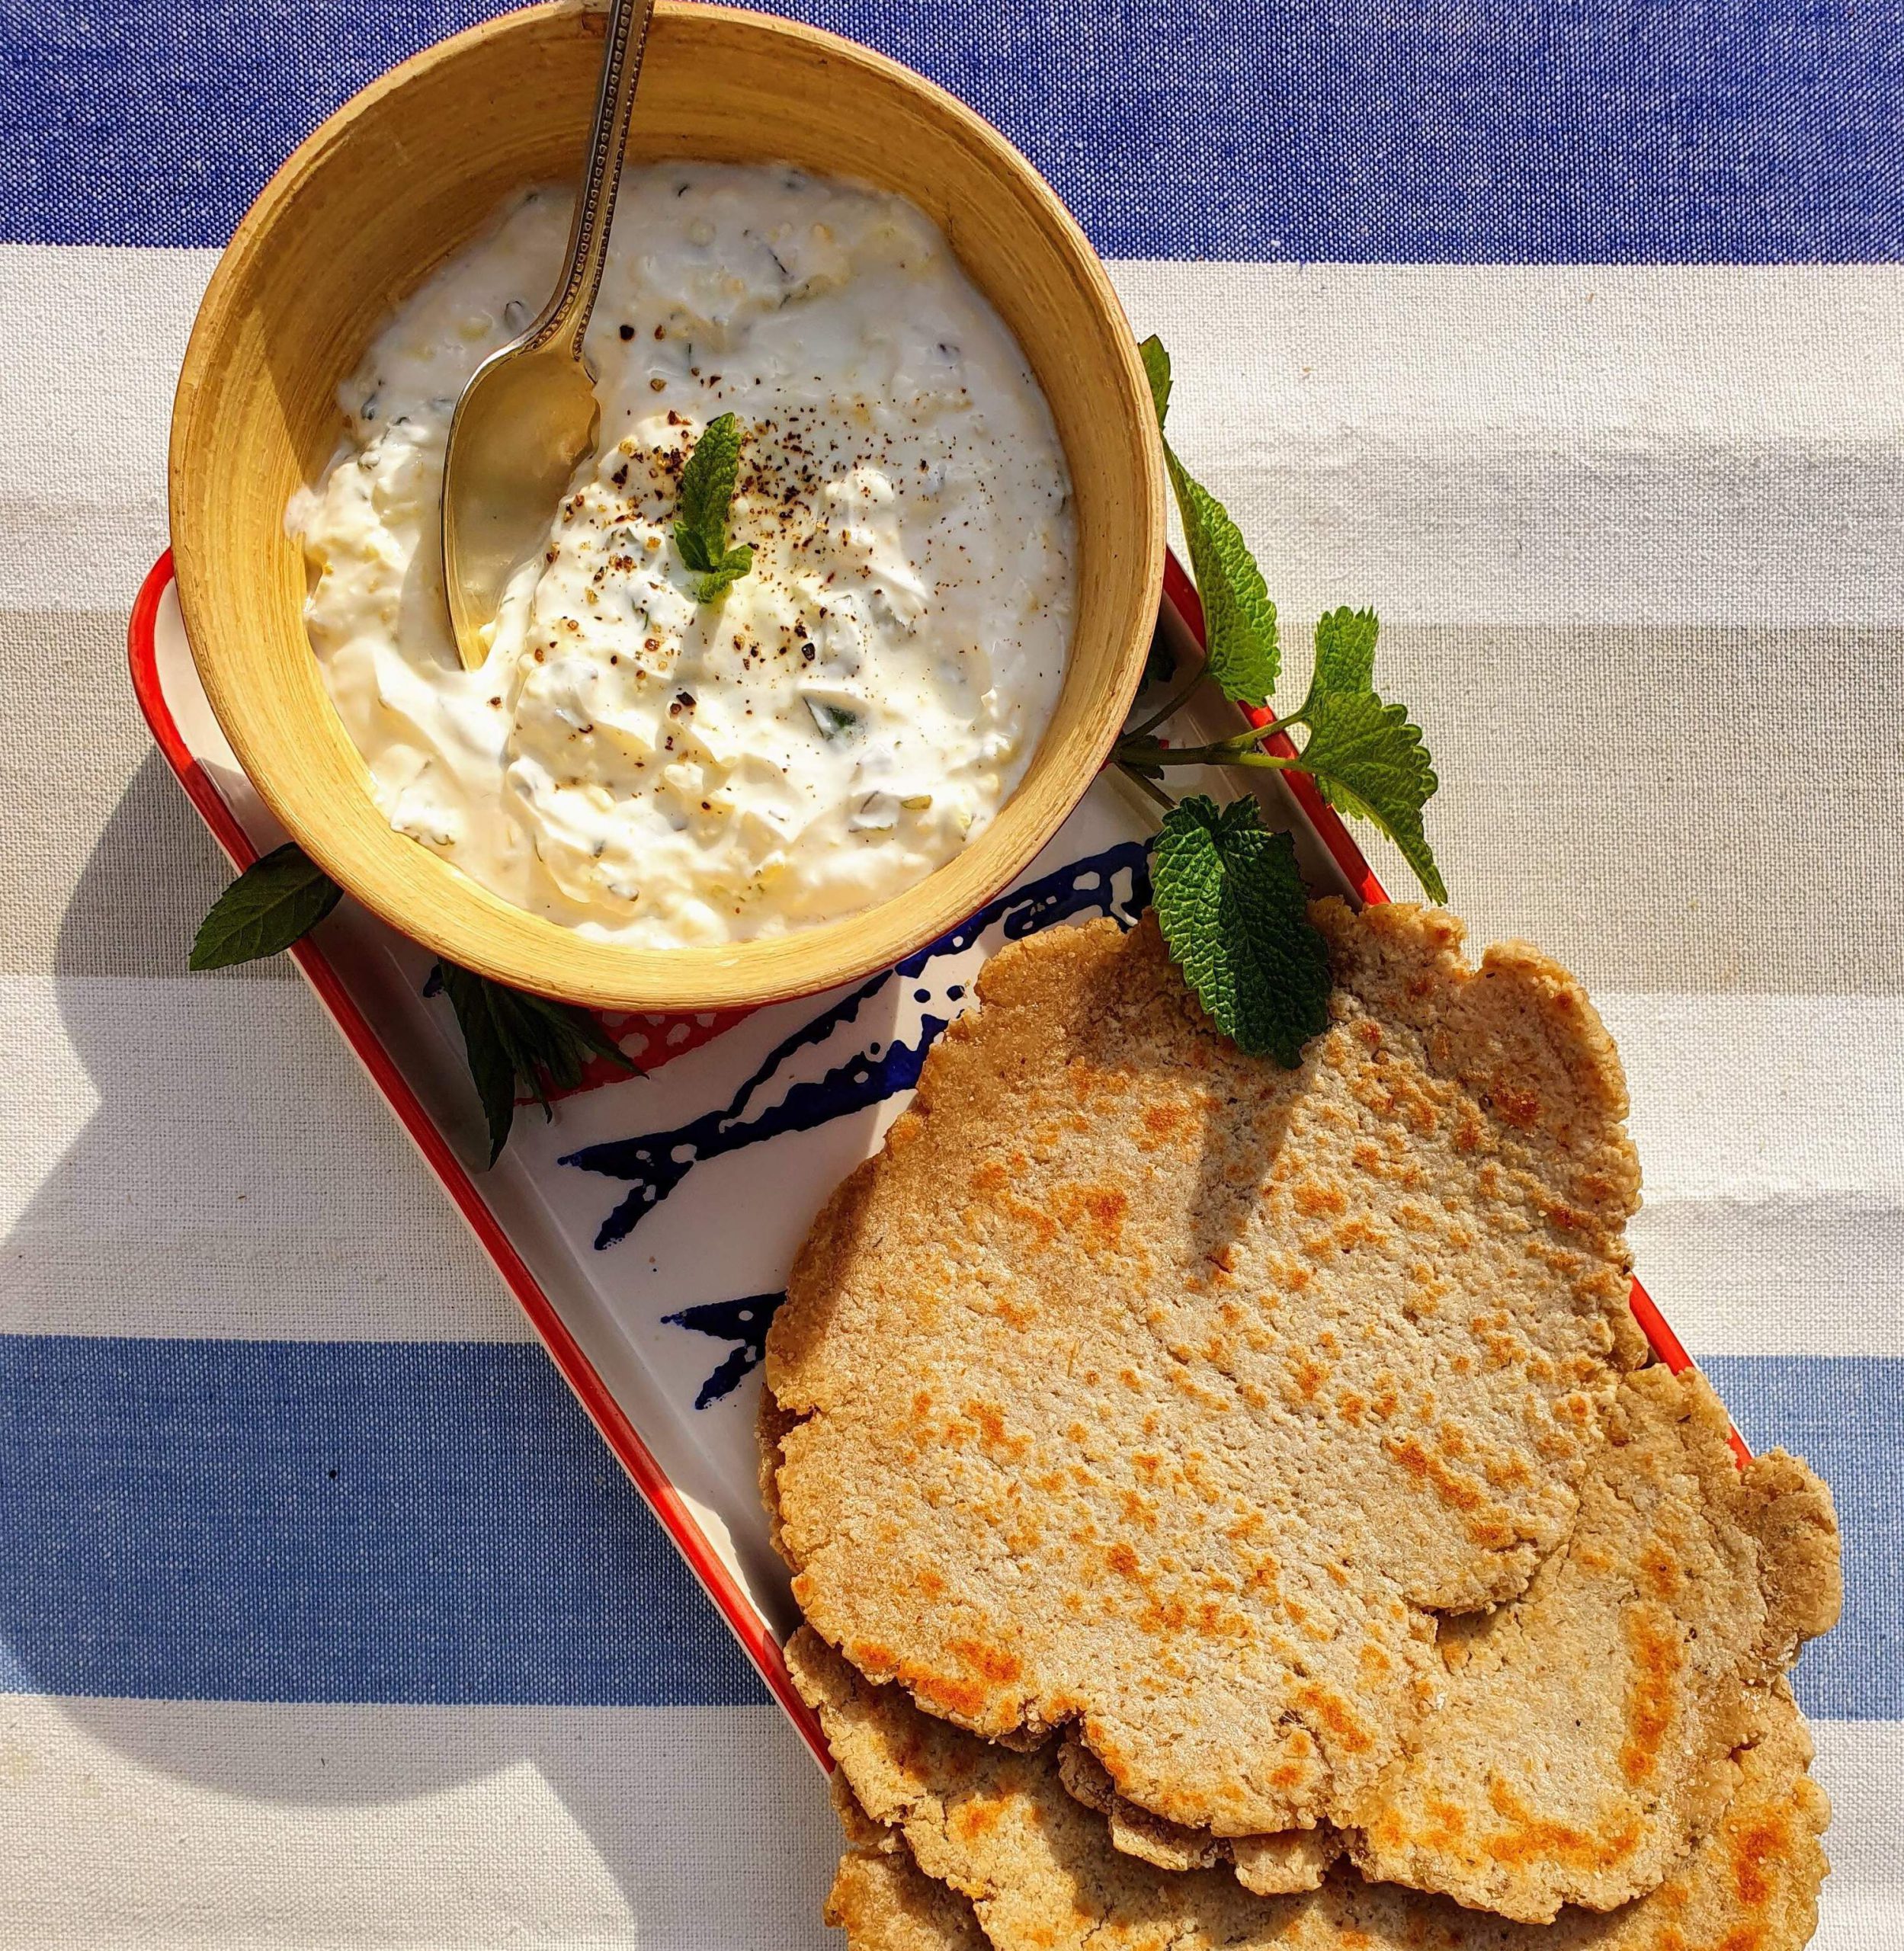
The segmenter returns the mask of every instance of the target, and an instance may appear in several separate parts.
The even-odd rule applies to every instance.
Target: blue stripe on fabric
[[[0,1337],[0,1689],[75,1694],[277,1701],[699,1705],[759,1703],[768,1697],[705,1597],[538,1347],[521,1344],[364,1344]]]
[[[766,1696],[713,1611],[539,1350],[530,1345],[300,1343],[0,1336],[0,1688],[53,1693],[236,1700],[668,1705],[755,1703]],[[1845,1623],[1804,1656],[1798,1691],[1809,1712],[1840,1719],[1904,1719],[1904,1360],[1720,1358],[1705,1364],[1750,1442],[1804,1453],[1833,1485],[1845,1532],[1848,1598]]]
[[[1797,1674],[1797,1697],[1815,1718],[1904,1720],[1904,1359],[1713,1357],[1699,1361],[1754,1451],[1780,1446],[1806,1459],[1832,1488],[1842,1535],[1846,1608],[1841,1625],[1804,1651]]]
[[[1172,9],[1113,0],[1010,0],[982,9],[947,0],[773,0],[784,11],[873,44],[935,77],[1001,125],[1053,181],[1107,255],[1420,262],[1878,261],[1904,255],[1904,0],[1198,0]],[[492,0],[96,0],[5,8],[0,30],[0,236],[16,242],[220,245],[274,166],[319,120],[387,66],[446,33],[503,9]]]

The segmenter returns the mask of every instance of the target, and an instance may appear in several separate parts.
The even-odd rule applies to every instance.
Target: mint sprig
[[[1298,710],[1234,737],[1204,745],[1171,748],[1154,734],[1185,699],[1197,678],[1121,740],[1116,756],[1126,768],[1147,782],[1161,779],[1166,767],[1194,765],[1309,772],[1328,800],[1346,813],[1372,821],[1397,847],[1431,899],[1445,902],[1447,893],[1425,830],[1422,811],[1439,784],[1422,732],[1402,705],[1383,700],[1374,687],[1374,658],[1380,624],[1373,610],[1338,608],[1316,624],[1315,666],[1308,694]],[[1166,442],[1165,457],[1184,517],[1210,642],[1206,674],[1231,700],[1260,708],[1267,704],[1279,667],[1275,616],[1260,570],[1220,504],[1190,478]],[[1173,380],[1168,354],[1153,335],[1140,348],[1161,428],[1167,415]],[[1293,756],[1263,750],[1271,735],[1300,728],[1308,735]]]
[[[1331,804],[1377,825],[1396,846],[1433,901],[1448,897],[1424,827],[1423,809],[1438,785],[1422,733],[1403,705],[1383,699],[1374,681],[1379,622],[1371,610],[1335,609],[1319,620],[1310,688],[1299,709],[1227,738],[1194,747],[1171,746],[1158,732],[1206,674],[1232,703],[1268,707],[1281,671],[1276,613],[1260,569],[1226,510],[1188,472],[1166,440],[1165,463],[1184,527],[1207,626],[1207,662],[1161,707],[1124,735],[1115,755],[1124,770],[1166,808],[1152,862],[1156,905],[1171,950],[1207,1011],[1245,1049],[1293,1067],[1304,1041],[1326,1023],[1326,945],[1309,921],[1291,842],[1263,830],[1252,799],[1222,809],[1201,796],[1173,805],[1160,786],[1170,768],[1188,766],[1306,772]],[[1166,421],[1173,383],[1169,356],[1154,336],[1140,348],[1161,431]],[[1273,735],[1302,731],[1304,742],[1293,754],[1265,749]]]
[[[753,551],[749,545],[729,546],[726,529],[737,478],[742,436],[736,416],[731,411],[718,417],[704,430],[683,469],[674,536],[676,546],[687,568],[697,573],[696,600],[704,604],[717,599],[732,583],[752,569]]]
[[[1316,668],[1309,696],[1295,719],[1309,729],[1297,764],[1314,777],[1324,796],[1344,812],[1373,822],[1396,845],[1431,899],[1445,903],[1447,892],[1425,833],[1422,810],[1439,784],[1419,728],[1410,722],[1406,706],[1384,702],[1372,687],[1373,655],[1377,626],[1373,612],[1338,610],[1318,624]]]
[[[518,1096],[529,1096],[541,1106],[547,1120],[553,1117],[550,1093],[574,1089],[580,1082],[590,1056],[603,1057],[631,1072],[635,1067],[586,1011],[496,982],[447,961],[438,961],[436,969],[462,1030],[470,1072],[482,1107],[491,1140],[490,1165],[498,1158],[510,1134]]]
[[[1245,1050],[1293,1068],[1300,1062],[1303,1045],[1327,1026],[1331,979],[1327,943],[1307,918],[1308,898],[1289,834],[1265,830],[1255,800],[1244,797],[1221,809],[1207,796],[1196,795],[1166,812],[1152,853],[1155,905],[1165,941],[1205,1011]]]
[[[1278,679],[1280,657],[1275,605],[1269,597],[1264,578],[1235,523],[1219,501],[1188,474],[1166,439],[1164,447],[1167,470],[1181,517],[1205,617],[1207,665],[1210,674],[1231,699],[1259,706],[1267,704]],[[1161,431],[1165,424],[1172,383],[1168,354],[1154,335],[1140,348]]]
[[[588,1012],[502,985],[441,959],[434,972],[448,995],[462,1030],[467,1059],[492,1142],[489,1163],[494,1165],[509,1136],[518,1097],[530,1097],[551,1116],[550,1094],[575,1088],[591,1056],[599,1056],[633,1073],[635,1066]],[[293,842],[254,862],[221,895],[198,930],[189,961],[194,970],[223,967],[276,954],[300,939],[337,905],[341,890]]]
[[[188,966],[194,972],[225,968],[279,953],[300,939],[330,913],[340,898],[340,889],[295,843],[288,843],[260,858],[225,890],[200,923],[190,951]]]

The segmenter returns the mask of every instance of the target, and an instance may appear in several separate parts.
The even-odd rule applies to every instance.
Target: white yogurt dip
[[[457,394],[479,360],[521,329],[552,287],[567,234],[567,194],[531,193],[400,309],[341,396],[350,431],[339,457],[288,513],[313,574],[307,622],[326,685],[392,823],[511,902],[596,937],[649,948],[745,940],[851,914],[915,883],[983,829],[1020,778],[1056,700],[1071,629],[1074,582],[1069,479],[1047,405],[1015,342],[924,215],[902,200],[780,168],[681,164],[634,170],[623,179],[608,268],[587,338],[602,410],[601,444],[553,518],[546,552],[513,580],[483,668],[460,668],[444,610],[438,514],[446,434]],[[745,436],[729,538],[753,546],[752,571],[706,604],[673,540],[681,466],[704,426],[731,410]]]

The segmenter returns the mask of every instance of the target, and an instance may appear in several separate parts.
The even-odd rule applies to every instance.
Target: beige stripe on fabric
[[[1402,625],[1386,634],[1382,682],[1418,714],[1444,784],[1427,815],[1452,900],[1478,943],[1508,935],[1533,939],[1601,991],[1897,994],[1904,986],[1893,864],[1904,848],[1904,742],[1892,708],[1904,666],[1904,627],[1433,627]],[[1409,890],[1407,870],[1380,843],[1370,844],[1392,893]],[[1306,682],[1306,649],[1291,673]]]
[[[367,1077],[349,1057],[316,999],[298,983],[0,976],[0,1057],[16,1097],[0,1135],[0,1333],[201,1335],[260,1339],[521,1341],[534,1331]]]
[[[0,754],[0,976],[59,973],[85,976],[183,974],[196,924],[231,877],[225,861],[154,746],[131,694],[126,654],[126,617],[118,611],[0,611],[0,683],[8,699],[8,735]],[[294,969],[283,962],[253,966],[236,979],[296,979]]]
[[[1384,637],[1384,681],[1417,710],[1444,780],[1429,820],[1454,901],[1478,943],[1510,934],[1534,939],[1599,988],[1621,991],[1898,994],[1904,986],[1888,864],[1904,849],[1904,747],[1884,700],[1904,671],[1904,627],[1438,626],[1400,624]],[[0,974],[153,975],[180,973],[196,922],[229,878],[223,861],[151,744],[129,693],[121,617],[111,613],[0,612],[0,668],[11,697],[14,735],[0,753]],[[1398,857],[1358,826],[1393,893],[1411,886]],[[1289,692],[1306,678],[1307,652],[1290,649]],[[248,972],[266,980],[292,974],[280,962]]]

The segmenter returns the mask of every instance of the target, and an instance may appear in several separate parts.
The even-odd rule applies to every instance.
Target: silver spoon
[[[486,661],[487,636],[511,574],[543,545],[556,508],[579,463],[596,445],[600,416],[593,370],[583,351],[583,339],[602,276],[622,163],[653,0],[611,0],[588,162],[572,216],[566,270],[553,299],[528,330],[486,359],[471,376],[457,404],[447,438],[442,500],[442,563],[450,620],[463,665],[473,670]]]

